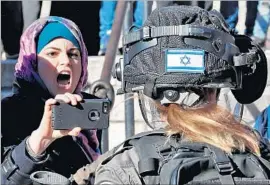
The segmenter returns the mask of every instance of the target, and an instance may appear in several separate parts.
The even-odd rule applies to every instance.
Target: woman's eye
[[[74,58],[75,59],[79,57],[79,54],[75,53],[71,53],[69,54],[70,58]]]
[[[50,52],[46,54],[51,57],[56,57],[57,56],[57,52]]]

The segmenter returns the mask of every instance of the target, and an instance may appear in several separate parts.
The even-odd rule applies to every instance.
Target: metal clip
[[[230,173],[234,170],[231,164],[231,162],[223,162],[219,163],[215,163],[216,168],[219,172],[221,174],[232,174]]]
[[[144,40],[150,38],[151,36],[151,28],[149,27],[143,27],[143,31],[142,35],[143,33],[143,38]]]
[[[234,169],[231,163],[229,158],[225,152],[220,149],[212,146],[207,148],[211,151],[211,155],[210,155],[213,160],[215,167],[219,172],[221,175],[226,174],[231,174],[234,170]]]
[[[212,35],[211,30],[210,30],[206,28],[194,27],[192,27],[188,30],[190,31],[189,34],[193,36],[197,36],[206,38],[208,39],[212,37]]]

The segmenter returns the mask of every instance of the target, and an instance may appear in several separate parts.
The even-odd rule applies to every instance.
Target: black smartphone
[[[72,129],[76,127],[80,127],[83,129],[103,129],[108,128],[109,124],[109,119],[110,101],[107,99],[85,99],[81,102],[77,102],[79,103],[75,106],[70,105],[72,104],[63,103],[59,102],[58,104],[53,106],[52,113],[53,111],[52,118],[52,126],[54,130],[61,130]]]

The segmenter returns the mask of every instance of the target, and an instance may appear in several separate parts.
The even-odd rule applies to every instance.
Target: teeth
[[[63,72],[60,72],[60,74],[65,74],[69,75],[70,73],[65,71],[61,71]]]

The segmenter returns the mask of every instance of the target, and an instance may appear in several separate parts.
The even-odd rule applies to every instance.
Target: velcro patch
[[[200,73],[204,73],[205,68],[204,65],[204,57],[205,53],[204,50],[183,49],[182,49],[169,49],[165,51],[165,58],[166,62],[165,67],[166,67],[165,71],[168,72],[173,72]]]

